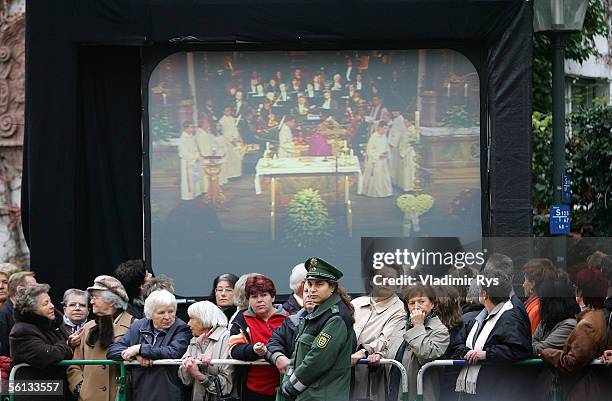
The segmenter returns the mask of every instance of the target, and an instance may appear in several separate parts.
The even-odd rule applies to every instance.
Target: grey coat
[[[446,351],[450,343],[450,336],[448,330],[436,315],[426,321],[425,325],[413,327],[407,330],[402,328],[394,333],[390,339],[388,349],[384,358],[395,359],[398,350],[405,339],[407,345],[401,362],[406,369],[408,377],[409,399],[412,400],[416,399],[416,381],[418,370],[426,363],[440,358]],[[424,378],[424,400],[433,401],[439,399],[439,370],[433,369],[428,371]],[[398,393],[399,399],[401,399],[402,390],[400,386]]]
[[[191,341],[186,352],[183,356],[183,359],[190,357],[197,358],[200,354],[210,355],[212,359],[229,359],[228,343],[229,341],[229,330],[225,327],[217,327],[201,344],[197,342],[195,336]],[[186,386],[193,386],[191,399],[194,401],[208,401],[217,399],[217,390],[214,383],[205,387],[184,369],[181,366],[178,373],[181,380]],[[207,375],[218,376],[221,387],[221,391],[223,395],[231,394],[232,390],[233,375],[234,369],[232,365],[216,365],[205,368],[200,365],[200,371]]]
[[[575,318],[568,318],[556,324],[549,332],[545,334],[542,326],[542,322],[539,323],[533,336],[532,343],[534,355],[540,354],[543,350],[547,348],[562,349],[568,336],[576,326],[577,322]]]

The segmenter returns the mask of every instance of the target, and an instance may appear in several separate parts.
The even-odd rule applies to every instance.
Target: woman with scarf
[[[491,269],[482,272],[484,279],[479,286],[479,300],[485,307],[477,317],[468,325],[463,345],[458,347],[452,358],[468,360],[469,365],[462,368],[457,379],[455,391],[460,393],[460,400],[512,400],[526,399],[521,393],[525,387],[519,384],[524,381],[520,371],[507,365],[528,358],[532,355],[531,335],[528,322],[523,321],[524,317],[510,299],[511,282],[508,276],[500,270]],[[491,363],[486,366],[481,365],[482,362]]]
[[[406,369],[408,376],[409,400],[416,399],[416,381],[418,370],[426,363],[439,358],[445,353],[450,341],[449,331],[436,314],[437,298],[433,289],[429,286],[419,284],[409,287],[405,290],[402,297],[405,309],[409,314],[404,326],[392,336],[386,354],[386,358],[400,361]],[[433,370],[425,376],[424,387],[424,398],[428,400],[437,400],[439,396],[439,376],[437,371]],[[389,393],[386,400],[395,401],[401,398],[401,377],[398,368],[391,368],[389,375]]]
[[[74,360],[94,359],[105,359],[107,348],[116,340],[122,337],[128,330],[134,318],[126,311],[129,299],[121,282],[114,277],[103,275],[95,278],[93,286],[87,289],[89,293],[94,319],[84,325],[81,336],[82,340],[74,351]],[[67,377],[70,391],[81,401],[111,401],[115,400],[117,390],[115,378],[119,375],[119,367],[114,365],[69,365],[67,373]]]
[[[523,267],[524,279],[523,288],[526,299],[525,304],[525,308],[530,320],[531,333],[534,334],[541,319],[541,300],[538,292],[541,284],[553,279],[556,275],[555,268],[550,260],[545,258],[535,258],[528,261]]]

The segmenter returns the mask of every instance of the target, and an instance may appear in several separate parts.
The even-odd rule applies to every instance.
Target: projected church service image
[[[477,237],[481,235],[480,128],[480,80],[472,63],[458,51],[439,49],[408,50],[312,51],[177,51],[161,58],[151,71],[148,83],[148,122],[152,256],[158,271],[171,273],[185,293],[197,293],[191,272],[273,272],[275,267],[317,254],[347,265],[359,265],[359,238],[366,236],[440,236]],[[352,277],[346,277],[356,290],[362,289],[358,269]],[[249,255],[248,270],[237,254]]]

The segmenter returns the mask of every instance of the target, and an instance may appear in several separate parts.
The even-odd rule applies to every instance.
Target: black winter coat
[[[10,346],[13,359],[13,366],[24,362],[32,366],[19,369],[16,376],[16,380],[36,380],[40,381],[59,380],[66,384],[66,367],[55,365],[58,361],[72,359],[73,351],[67,343],[67,335],[63,327],[63,318],[58,312],[54,321],[32,313],[21,314],[14,309],[15,324],[10,333]],[[60,401],[71,400],[66,386],[64,395],[48,396],[25,396],[16,397],[16,400]]]
[[[291,359],[298,330],[300,318],[306,314],[305,310],[301,310],[296,314],[291,315],[284,320],[281,326],[277,327],[273,332],[272,336],[269,340],[267,346],[267,352],[265,359],[273,365],[275,365],[276,360],[278,357],[283,355],[290,359]]]
[[[478,377],[476,395],[472,396],[462,394],[463,399],[510,401],[529,399],[523,392],[529,388],[524,384],[529,382],[529,378],[524,376],[524,369],[507,366],[515,362],[530,358],[532,354],[532,347],[530,325],[529,320],[523,308],[518,308],[513,301],[513,308],[505,312],[499,319],[485,342],[483,349],[486,353],[486,365],[481,368]],[[469,324],[464,334],[461,345],[457,347],[452,357],[454,359],[464,359],[465,355],[470,349],[465,344],[468,336],[476,321],[482,321],[487,314],[487,310],[483,310],[480,315]]]

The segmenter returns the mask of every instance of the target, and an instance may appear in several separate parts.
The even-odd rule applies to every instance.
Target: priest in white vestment
[[[371,197],[385,197],[392,196],[393,192],[389,167],[389,151],[388,140],[386,135],[388,126],[384,121],[380,121],[377,125],[375,132],[370,137],[366,149],[366,154],[365,169],[361,187],[359,193]]]
[[[401,188],[404,191],[410,191],[415,190],[414,183],[416,174],[415,153],[412,143],[417,139],[417,129],[409,119],[404,119],[404,128],[400,138],[399,149],[399,154],[401,159],[400,168],[398,171],[397,180],[397,186]]]
[[[295,118],[292,116],[287,116],[285,119],[279,132],[279,136],[278,157],[282,158],[287,157],[295,157],[295,152],[293,148],[294,144],[292,131],[295,127]]]
[[[185,121],[183,124],[183,131],[179,139],[178,150],[180,161],[180,172],[181,176],[180,193],[181,200],[190,200],[201,194],[203,190],[203,184],[201,168],[201,161],[200,154],[194,133],[195,133],[195,127],[192,121]]]
[[[215,156],[220,156],[220,159],[215,159],[215,162],[220,165],[219,181],[219,185],[224,185],[227,181],[224,165],[226,152],[226,145],[223,137],[212,134],[212,129],[209,123],[209,117],[205,114],[200,118],[199,125],[196,131],[196,140],[199,152],[203,159],[203,164],[211,163],[212,159],[206,159],[206,157]],[[208,192],[209,178],[203,168],[203,192]]]
[[[219,123],[226,147],[226,159],[224,164],[225,172],[225,178],[241,177],[242,173],[242,144],[243,142],[236,124],[236,120],[233,116],[233,111],[231,107],[226,107],[224,110],[224,115],[219,121]]]
[[[390,129],[389,128],[388,140],[390,151],[389,161],[390,167],[390,172],[392,185],[399,186],[398,178],[400,174],[400,170],[402,169],[402,161],[400,155],[400,148],[399,146],[402,135],[405,129],[404,119],[400,112],[396,110],[391,112],[392,118]]]

